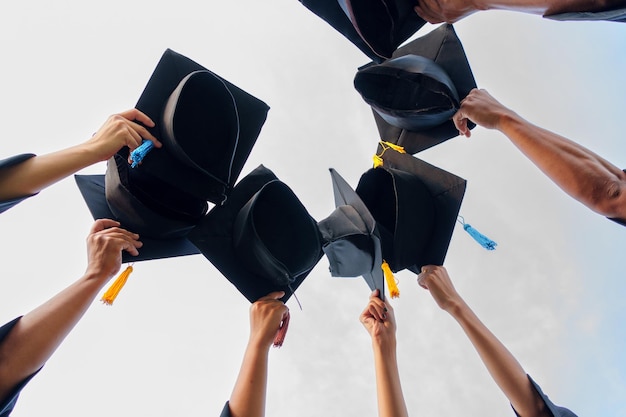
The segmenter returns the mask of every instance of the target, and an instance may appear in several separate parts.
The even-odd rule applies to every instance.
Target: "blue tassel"
[[[141,145],[131,152],[131,160],[133,161],[131,165],[132,168],[136,168],[139,164],[144,158],[150,150],[152,150],[154,146],[153,142],[148,140],[144,140]]]
[[[465,223],[463,217],[459,216],[461,224],[462,224],[465,231],[475,240],[483,247],[488,250],[496,250],[497,243],[482,234],[470,225]]]

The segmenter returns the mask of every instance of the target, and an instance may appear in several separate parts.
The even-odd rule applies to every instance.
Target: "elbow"
[[[613,179],[604,181],[596,187],[594,187],[588,206],[593,210],[609,218],[618,218],[622,219],[626,218],[626,180],[618,179]]]

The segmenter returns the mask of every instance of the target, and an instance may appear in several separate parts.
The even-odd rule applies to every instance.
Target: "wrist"
[[[101,282],[99,281],[104,281],[105,284],[113,275],[107,274],[102,271],[103,270],[98,270],[90,268],[88,268],[84,274],[82,278],[83,280],[91,282],[94,281]]]
[[[396,350],[396,344],[397,346],[395,335],[388,337],[380,335],[376,336],[372,334],[372,346],[374,350],[386,354],[391,354],[391,353],[395,354]]]
[[[267,341],[262,338],[257,336],[251,335],[248,342],[248,349],[255,352],[263,352],[267,354],[271,345],[273,341]]]
[[[505,134],[510,131],[517,128],[524,123],[524,119],[514,112],[508,109],[505,109],[498,115],[495,129]]]
[[[458,299],[452,300],[447,304],[444,310],[452,316],[456,318],[463,316],[466,312],[469,307],[464,301],[463,299],[459,298]]]

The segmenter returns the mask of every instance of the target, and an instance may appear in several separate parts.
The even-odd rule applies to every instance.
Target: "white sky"
[[[262,162],[294,190],[317,221],[327,216],[334,208],[328,167],[335,167],[353,186],[370,166],[378,135],[370,111],[351,85],[357,67],[369,61],[361,52],[296,0],[251,1],[112,1],[97,3],[68,0],[7,2],[0,3],[0,47],[2,51],[0,115],[3,157],[23,152],[45,153],[87,140],[110,114],[133,107],[163,51],[169,47],[191,58],[271,105],[268,119],[241,177]],[[485,251],[457,226],[445,263],[460,293],[557,404],[569,407],[580,416],[626,416],[626,388],[624,283],[626,231],[567,197],[499,134],[476,127],[471,139],[456,138],[417,156],[469,180],[461,212],[468,222],[500,244],[495,252]],[[234,385],[248,333],[248,302],[201,255],[183,258],[139,263],[113,308],[95,303],[40,374],[25,389],[12,416],[62,415],[67,416],[217,416]],[[623,136],[626,27],[615,23],[564,23],[508,12],[488,12],[472,16],[456,25],[479,85],[533,122],[578,141],[619,166],[626,167]],[[373,362],[369,338],[357,319],[370,294],[363,280],[331,278],[324,257],[297,292],[304,311],[291,301],[292,320],[284,347],[271,352],[267,416],[376,416]],[[399,273],[401,298],[393,301],[397,317],[401,379],[411,416],[513,416],[512,411],[456,323],[416,283],[415,274]],[[0,272],[6,296],[0,306],[2,323],[27,312],[82,275],[86,264],[85,237],[93,221],[71,177],[0,216],[3,260]],[[88,168],[82,173],[104,173],[104,163]]]

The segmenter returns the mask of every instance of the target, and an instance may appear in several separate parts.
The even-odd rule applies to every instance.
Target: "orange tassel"
[[[397,283],[395,278],[387,262],[383,260],[381,267],[383,270],[386,282],[388,287],[389,293],[392,298],[398,298],[400,295],[399,288],[397,287]]]
[[[108,289],[102,297],[101,300],[104,304],[112,305],[117,296],[121,290],[124,286],[130,274],[132,273],[133,269],[132,265],[129,265],[117,278],[114,282]]]

